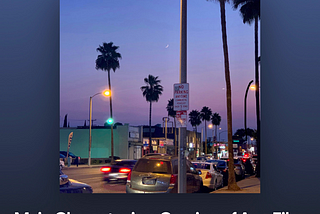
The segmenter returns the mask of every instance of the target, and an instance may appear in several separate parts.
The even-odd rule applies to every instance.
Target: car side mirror
[[[63,185],[69,182],[69,179],[67,175],[63,174],[61,175],[60,176],[60,185]]]
[[[197,170],[199,176],[200,175],[203,173],[199,170]]]

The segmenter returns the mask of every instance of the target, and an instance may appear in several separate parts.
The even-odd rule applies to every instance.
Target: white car
[[[192,162],[196,169],[201,171],[201,175],[203,182],[203,186],[205,186],[211,189],[217,190],[215,189],[222,187],[223,187],[223,175],[219,172],[214,164],[215,163],[203,162]]]

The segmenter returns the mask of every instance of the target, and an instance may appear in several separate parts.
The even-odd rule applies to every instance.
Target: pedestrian
[[[72,157],[70,155],[68,158],[68,167],[70,167],[72,161]]]
[[[78,167],[79,162],[79,158],[81,157],[76,157],[75,159],[75,163],[77,166]]]

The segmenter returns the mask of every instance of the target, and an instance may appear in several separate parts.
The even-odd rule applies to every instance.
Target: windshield
[[[134,168],[133,167],[133,171],[143,172],[158,173],[162,173],[171,174],[171,166],[170,161],[155,160],[147,159],[140,159],[136,164]]]

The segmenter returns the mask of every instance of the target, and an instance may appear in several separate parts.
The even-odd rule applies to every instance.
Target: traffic
[[[178,157],[166,154],[152,153],[144,156],[137,160],[125,159],[120,159],[116,158],[113,163],[109,162],[105,164],[93,165],[91,167],[80,165],[78,168],[75,164],[75,159],[81,158],[74,155],[74,158],[71,157],[69,163],[64,164],[64,158],[60,158],[60,193],[157,193],[178,193]],[[199,157],[193,161],[186,159],[186,193],[209,193],[228,185],[228,158],[215,159],[209,155]],[[255,157],[251,157],[247,156],[234,157],[234,170],[237,182],[255,174],[255,167],[256,161]],[[65,165],[72,164],[71,167]]]

